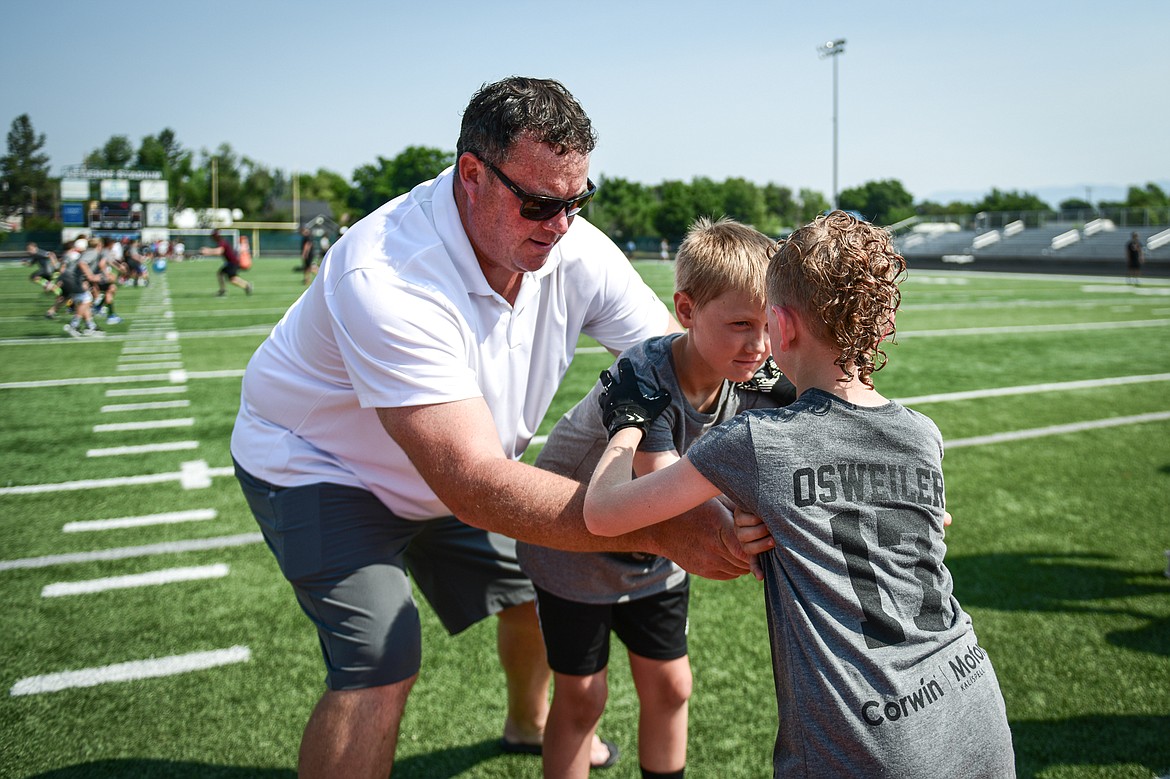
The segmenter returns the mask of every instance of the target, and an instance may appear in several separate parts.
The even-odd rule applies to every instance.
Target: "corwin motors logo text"
[[[948,662],[948,666],[960,690],[965,690],[985,674],[983,663],[986,658],[986,652],[977,645],[970,645],[965,654],[959,655],[952,660]]]
[[[866,723],[872,726],[878,726],[887,721],[894,722],[913,715],[941,699],[944,695],[943,688],[937,680],[932,678],[928,683],[925,679],[920,679],[919,688],[911,694],[904,695],[897,699],[883,702],[874,700],[866,701],[861,708],[861,714]]]
[[[945,693],[939,680],[932,678],[928,681],[924,678],[919,680],[919,688],[913,692],[888,701],[869,700],[862,705],[860,713],[864,721],[871,726],[879,726],[886,722],[896,722],[921,712],[944,697]],[[967,647],[965,652],[948,661],[947,667],[960,691],[966,689],[985,674],[986,653],[979,645],[972,644]]]

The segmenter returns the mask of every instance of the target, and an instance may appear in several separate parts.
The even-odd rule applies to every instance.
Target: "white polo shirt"
[[[298,486],[325,481],[369,489],[401,518],[422,519],[449,514],[378,420],[375,409],[449,402],[482,396],[491,410],[504,452],[517,459],[533,437],[571,361],[581,332],[618,351],[666,331],[670,312],[609,239],[578,215],[539,271],[525,274],[514,306],[490,289],[460,222],[453,195],[453,168],[358,221],[330,250],[315,281],[292,306],[248,364],[231,445],[232,455],[251,474],[279,486]]]

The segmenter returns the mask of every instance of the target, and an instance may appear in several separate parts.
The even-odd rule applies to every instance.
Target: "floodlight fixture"
[[[842,38],[828,41],[817,47],[820,58],[831,57],[833,62],[833,175],[832,208],[836,209],[838,205],[838,112],[837,108],[838,100],[838,67],[837,63],[838,55],[844,53],[846,40]]]
[[[837,39],[826,42],[818,47],[818,51],[821,58],[832,56],[843,53],[846,42],[846,39]]]

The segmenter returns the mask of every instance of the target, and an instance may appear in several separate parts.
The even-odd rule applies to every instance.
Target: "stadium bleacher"
[[[1125,270],[1125,244],[1135,231],[1146,248],[1143,274],[1154,276],[1170,276],[1170,231],[1164,226],[1118,226],[1107,220],[1094,220],[1087,223],[1054,222],[1037,227],[1026,227],[1021,223],[1010,223],[1001,228],[977,230],[963,229],[952,223],[947,227],[917,225],[895,237],[895,245],[913,267],[944,267],[962,264],[974,269],[1036,272],[1049,271],[1116,275]]]

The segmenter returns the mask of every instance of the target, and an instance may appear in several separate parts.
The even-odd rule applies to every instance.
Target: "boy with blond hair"
[[[522,543],[517,545],[519,561],[536,586],[538,614],[556,684],[542,746],[545,777],[585,777],[589,771],[589,750],[607,698],[606,670],[611,630],[625,643],[640,703],[638,748],[642,777],[683,777],[686,762],[688,701],[692,683],[686,643],[689,583],[687,573],[668,559],[645,554],[565,552]],[[745,408],[773,406],[795,398],[783,377],[768,376],[765,388],[753,381],[768,357],[763,278],[773,241],[755,229],[728,219],[699,219],[677,251],[674,302],[677,319],[687,331],[650,339],[624,352],[621,360],[636,366],[641,375],[670,391],[674,400],[651,426],[631,462],[633,472],[641,476],[678,461],[697,437]],[[586,483],[609,438],[597,403],[601,388],[597,386],[556,424],[535,464]],[[707,510],[725,513],[728,509],[713,500]]]
[[[664,391],[646,397],[630,364],[619,362],[618,378],[603,377],[600,403],[611,440],[590,483],[585,506],[586,526],[599,535],[617,534],[666,519],[722,493],[746,511],[763,519],[776,544],[762,559],[780,727],[774,750],[774,776],[1012,777],[1015,773],[1011,737],[996,675],[953,591],[953,581],[943,562],[944,491],[941,436],[933,421],[879,395],[870,376],[886,362],[881,343],[893,335],[905,262],[893,249],[888,233],[837,210],[794,232],[775,253],[767,272],[768,328],[773,357],[801,394],[783,409],[750,411],[708,433],[677,464],[630,482],[630,467],[643,430],[669,402]]]

